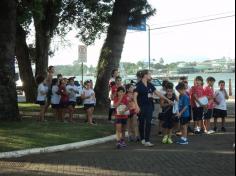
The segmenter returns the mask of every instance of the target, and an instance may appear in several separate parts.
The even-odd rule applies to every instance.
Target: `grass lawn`
[[[36,120],[32,118],[23,118],[23,120],[19,122],[10,121],[4,122],[6,121],[0,121],[0,152],[12,151],[30,148],[43,147],[82,141],[87,140],[103,137],[114,134],[114,129],[113,125],[101,121],[97,121],[99,125],[92,126],[82,122],[68,123],[57,122],[52,118],[49,119],[48,122],[36,122]]]

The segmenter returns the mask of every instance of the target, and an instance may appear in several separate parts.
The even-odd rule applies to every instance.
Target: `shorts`
[[[223,118],[227,117],[227,110],[213,109],[213,117],[216,118]]]
[[[115,120],[115,124],[119,124],[126,125],[127,123],[127,119],[123,119],[120,118],[116,119]]]
[[[60,104],[51,104],[51,107],[54,109],[59,109],[61,107]]]
[[[203,111],[204,113],[203,109],[204,111],[203,107],[194,107],[192,108],[193,114],[193,119],[194,121],[198,121],[203,120]]]
[[[40,104],[38,105],[43,106],[47,103],[44,101],[36,101],[36,104]]]
[[[74,108],[76,106],[76,102],[72,101],[69,101],[68,106],[72,106]]]
[[[96,106],[93,104],[84,104],[84,110],[87,110],[91,108],[94,108]]]
[[[70,102],[60,102],[59,104],[60,108],[67,108],[69,103]]]
[[[163,124],[162,127],[166,129],[172,129],[174,127],[174,123],[175,123],[173,120],[173,118],[174,116],[170,117],[168,117],[165,119]]]
[[[76,104],[78,105],[82,105],[83,101],[81,97],[76,97]]]
[[[204,113],[203,119],[206,120],[208,120],[212,118],[213,113],[213,109],[208,109],[206,113]]]
[[[180,125],[185,125],[189,123],[190,121],[190,119],[189,118],[181,117],[180,120]]]

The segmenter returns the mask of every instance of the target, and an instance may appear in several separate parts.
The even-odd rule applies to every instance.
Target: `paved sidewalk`
[[[33,155],[16,159],[12,159],[0,160],[0,176],[30,176],[35,175],[56,176],[60,175],[62,176],[77,175],[81,176],[85,175],[92,176],[161,176],[231,176],[235,175],[235,153],[232,147],[232,145],[235,139],[235,123],[233,118],[229,118],[230,122],[227,123],[227,132],[223,133],[219,132],[212,135],[190,136],[190,145],[181,146],[176,144],[170,145],[161,144],[161,137],[156,135],[156,128],[153,128],[153,135],[152,137],[155,147],[151,148],[144,148],[141,144],[133,143],[129,143],[129,146],[125,149],[119,150],[115,149],[115,142],[111,142],[77,150],[47,154],[37,155]]]

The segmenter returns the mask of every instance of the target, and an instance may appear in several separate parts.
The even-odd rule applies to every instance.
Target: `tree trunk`
[[[34,77],[31,65],[31,61],[29,57],[29,52],[28,47],[26,41],[26,33],[22,27],[18,24],[17,26],[16,39],[16,54],[18,62],[20,74],[20,77],[23,83],[23,89],[25,93],[26,98],[26,102],[35,102],[37,91],[36,93],[37,86]]]
[[[19,112],[17,101],[17,97],[15,79],[15,65],[14,67],[15,59],[15,50],[16,28],[16,1],[12,0],[1,0],[0,3],[0,119],[20,119]]]
[[[35,25],[36,37],[36,67],[35,76],[40,75],[46,76],[47,75],[48,61],[48,54],[51,40],[49,35],[47,35],[47,31],[43,30],[43,27],[41,23]]]
[[[129,7],[129,1],[125,0],[116,0],[114,7],[113,12],[108,30],[107,37],[103,46],[101,52],[98,65],[97,68],[97,78],[95,88],[96,95],[97,101],[97,106],[102,107],[106,107],[108,104],[108,83],[111,76],[111,73],[113,69],[119,68],[119,65],[120,61],[127,30],[129,15],[130,8]]]
[[[35,11],[33,12],[33,16],[36,35],[36,70],[35,75],[41,75],[45,76],[47,75],[48,61],[48,55],[50,47],[51,39],[53,38],[55,30],[57,27],[59,23],[59,19],[57,15],[58,11],[58,6],[61,2],[61,0],[59,1],[52,0],[49,0],[45,1],[40,1],[41,7],[42,7],[40,11],[41,15],[40,17],[39,12]],[[36,1],[30,1],[33,2],[33,5],[38,3],[34,3]]]

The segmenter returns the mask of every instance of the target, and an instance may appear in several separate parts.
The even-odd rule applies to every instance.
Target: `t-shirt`
[[[189,110],[190,101],[189,97],[185,94],[186,95],[180,95],[179,98],[179,112],[180,112],[186,107],[187,107],[185,111],[183,113],[181,117],[185,118],[189,118],[190,116],[190,108]]]
[[[73,85],[67,85],[66,90],[68,94],[69,98],[69,101],[74,102],[76,102],[76,93],[79,93],[79,88],[77,86]]]
[[[207,86],[204,88],[204,95],[209,97],[213,97],[214,95],[214,91],[213,87]],[[208,109],[213,109],[214,107],[214,100],[212,99],[208,101]]]
[[[191,94],[191,106],[193,107],[197,107],[195,100],[193,96],[195,93],[198,99],[199,98],[200,98],[204,96],[204,91],[203,86],[193,86],[191,89],[190,96]]]
[[[134,92],[137,92],[138,93],[137,102],[138,100],[138,105],[141,107],[152,106],[153,108],[153,94],[156,90],[156,89],[153,84],[152,84],[148,82],[146,87],[142,81],[141,81],[137,83]]]
[[[69,101],[69,97],[66,90],[66,86],[62,85],[60,85],[59,88],[59,93],[61,97],[60,102],[62,104],[67,104]]]
[[[223,110],[227,110],[227,106],[225,96],[226,96],[224,91],[218,90],[215,92],[215,97],[216,101],[220,104],[218,105],[216,104],[215,108],[218,109]]]
[[[124,95],[120,103],[122,105],[119,105],[116,109],[115,117],[118,119],[127,119],[129,114],[127,113],[130,111],[127,111],[123,114],[122,115],[118,113],[121,111],[124,111],[127,107],[128,109],[128,106],[129,102],[127,97],[128,96]],[[117,96],[115,97],[114,98],[114,104],[118,103],[119,100]]]
[[[95,95],[95,93],[93,89],[83,89],[83,93],[81,93],[85,95],[85,97],[87,97],[92,96],[90,98],[86,99],[83,100],[83,104],[95,104],[96,102],[96,98],[92,95]]]
[[[111,99],[111,107],[114,108],[114,98],[116,95],[118,87],[117,85],[113,85],[110,89],[109,96]]]
[[[48,91],[48,86],[46,84],[42,83],[38,85],[37,96],[37,101],[45,101],[46,100],[46,96]]]
[[[55,105],[60,103],[60,101],[61,95],[60,97],[58,90],[59,92],[59,87],[57,85],[53,85],[55,86],[52,86],[52,93],[51,100],[51,104],[55,104]]]

